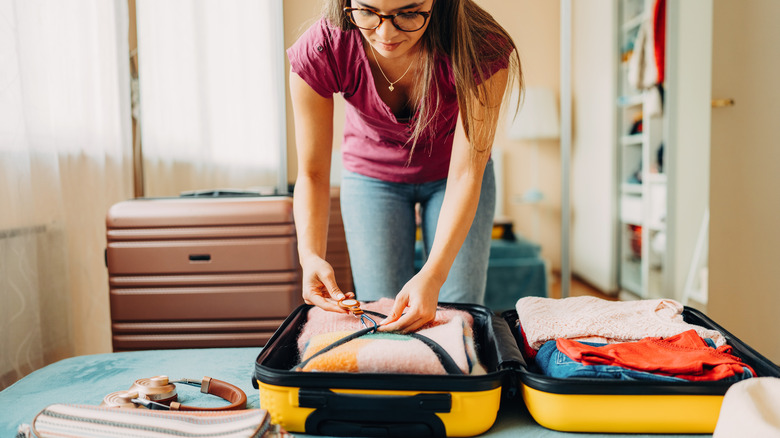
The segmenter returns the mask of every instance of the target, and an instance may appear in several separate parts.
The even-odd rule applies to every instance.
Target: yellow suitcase
[[[634,381],[603,379],[569,378],[563,379],[549,377],[541,373],[533,360],[527,360],[517,371],[518,387],[529,412],[536,422],[549,429],[573,432],[623,433],[712,433],[715,429],[725,391],[735,382],[716,381],[702,382],[661,383],[654,381]],[[759,376],[780,377],[780,368],[727,331],[698,310],[685,306],[682,316],[686,322],[716,330],[723,334],[735,354],[754,369]],[[523,345],[520,335],[517,312],[513,310],[502,314],[512,328],[517,345]]]
[[[304,305],[295,310],[280,327],[258,357],[255,364],[254,383],[259,389],[261,406],[271,412],[272,420],[291,432],[336,436],[475,436],[487,431],[495,421],[503,392],[510,375],[523,365],[521,356],[508,325],[502,318],[484,306],[442,303],[442,305],[468,311],[474,318],[474,333],[478,357],[488,373],[483,375],[430,375],[304,372],[290,371],[298,361],[297,339],[311,306]]]

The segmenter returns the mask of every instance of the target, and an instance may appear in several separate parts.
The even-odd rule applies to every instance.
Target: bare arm
[[[317,93],[302,79],[296,73],[290,73],[289,81],[295,122],[296,147],[298,158],[298,172],[294,192],[294,213],[298,243],[299,258],[303,272],[303,297],[306,303],[315,305],[327,310],[345,313],[335,302],[344,297],[336,282],[332,266],[325,261],[330,203],[330,174],[333,128],[333,99],[323,97]]]
[[[477,209],[484,171],[489,158],[494,136],[485,132],[494,132],[494,128],[485,130],[487,123],[496,126],[509,72],[505,69],[496,73],[485,82],[487,93],[486,105],[475,103],[475,113],[470,126],[471,142],[467,137],[459,117],[456,129],[445,194],[437,225],[435,237],[428,260],[419,273],[408,282],[396,298],[392,312],[383,325],[382,331],[415,331],[435,317],[439,292],[447,277],[450,269],[469,231]]]

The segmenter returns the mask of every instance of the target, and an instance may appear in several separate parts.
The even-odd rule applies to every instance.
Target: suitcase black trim
[[[474,315],[475,327],[475,341],[479,358],[489,373],[482,375],[406,375],[400,376],[392,374],[304,372],[290,371],[296,364],[298,359],[297,336],[306,320],[311,305],[302,305],[293,311],[274,334],[256,360],[253,387],[258,388],[257,381],[276,386],[307,388],[324,388],[417,391],[440,391],[471,392],[492,390],[504,386],[510,380],[509,376],[525,363],[505,321],[486,307],[475,305],[446,303],[440,305],[467,311]]]
[[[397,436],[416,437],[445,436],[446,430],[443,421],[435,414],[451,412],[452,401],[450,393],[418,394],[406,397],[351,394],[343,394],[324,389],[309,389],[301,388],[298,394],[300,407],[315,408],[314,412],[307,417],[305,424],[307,433],[326,435],[361,436]]]
[[[522,366],[518,371],[520,383],[542,392],[558,394],[605,395],[711,395],[722,396],[734,382],[696,382],[662,383],[654,381],[635,381],[577,378],[562,379],[549,377],[539,372],[532,363],[530,366]],[[685,306],[682,316],[686,322],[717,330],[723,334],[735,354],[754,369],[759,376],[771,376],[780,377],[780,367],[758,353],[698,310]],[[518,329],[518,316],[516,310],[510,310],[501,314],[512,329],[512,333],[518,346],[523,345]]]

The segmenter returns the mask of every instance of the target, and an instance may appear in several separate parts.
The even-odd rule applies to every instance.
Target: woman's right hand
[[[319,257],[311,257],[302,264],[303,276],[302,280],[303,290],[302,294],[305,303],[319,307],[327,311],[331,311],[341,313],[348,313],[348,311],[338,305],[338,301],[348,297],[353,299],[355,294],[351,292],[345,293],[341,291],[336,282],[333,268],[328,262]]]

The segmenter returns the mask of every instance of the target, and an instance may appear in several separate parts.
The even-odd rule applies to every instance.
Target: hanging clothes
[[[663,111],[662,91],[665,68],[665,32],[666,0],[656,0],[652,12],[640,25],[634,45],[633,52],[629,60],[628,69],[628,82],[634,88],[645,92],[645,109],[649,116],[661,116]]]

